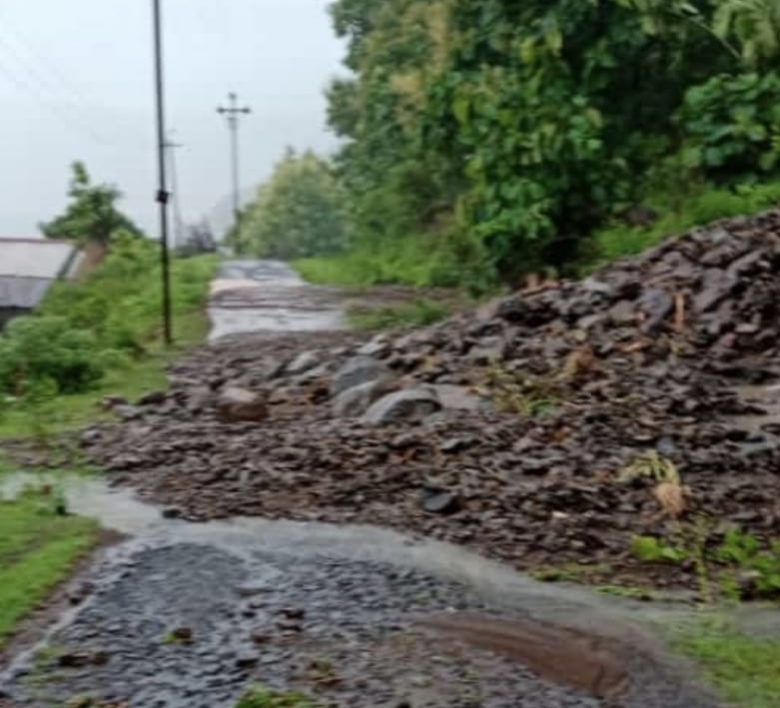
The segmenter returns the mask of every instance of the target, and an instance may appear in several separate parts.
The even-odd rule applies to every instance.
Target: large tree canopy
[[[336,160],[351,199],[356,239],[369,246],[408,238],[410,234],[462,243],[464,236],[481,243],[495,272],[507,279],[546,263],[563,266],[577,259],[590,231],[640,197],[651,173],[665,168],[668,159],[686,153],[685,166],[701,177],[728,181],[746,179],[746,165],[753,164],[752,173],[772,173],[779,127],[776,65],[780,8],[778,0],[414,0],[337,0],[331,8],[337,34],[347,39],[346,65],[352,75],[334,81],[328,93],[330,126],[347,142]]]
[[[263,257],[290,259],[336,253],[344,247],[346,238],[343,190],[328,163],[309,151],[299,155],[289,148],[284,157],[277,165],[271,178],[259,188],[256,200],[242,214],[239,228],[230,236],[229,244],[241,252]]]

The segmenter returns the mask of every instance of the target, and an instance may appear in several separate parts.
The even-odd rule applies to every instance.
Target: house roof
[[[77,245],[69,242],[45,239],[25,238],[0,238],[0,307],[31,309],[39,304],[52,282],[62,277],[70,277],[77,267],[82,257],[82,253]]]
[[[33,309],[39,305],[54,280],[47,278],[32,278],[0,275],[0,307],[28,310]]]
[[[75,257],[79,247],[69,242],[56,240],[27,238],[0,238],[0,276],[11,276],[55,279],[65,274]]]

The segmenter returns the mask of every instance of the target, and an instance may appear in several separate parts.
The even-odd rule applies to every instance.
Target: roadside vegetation
[[[90,520],[68,515],[63,498],[54,485],[42,484],[28,489],[12,501],[0,499],[0,649],[6,643],[20,620],[42,602],[60,582],[67,578],[77,562],[96,546],[98,539],[97,524]]]
[[[96,233],[97,242],[107,251],[104,260],[81,281],[54,283],[36,313],[12,320],[0,336],[0,438],[35,437],[50,432],[79,427],[100,414],[96,404],[105,395],[120,395],[129,399],[165,384],[164,367],[181,347],[204,340],[208,327],[205,309],[209,286],[218,258],[211,254],[173,259],[171,268],[173,328],[178,350],[166,350],[162,344],[160,269],[156,244],[140,235],[121,214],[111,214],[119,193],[104,186],[91,187],[83,167],[76,164],[71,200],[64,214],[42,228],[46,234]],[[107,223],[117,228],[106,236]]]
[[[679,632],[673,643],[675,648],[695,661],[701,668],[705,676],[720,692],[725,700],[740,708],[776,708],[780,703],[780,641],[773,638],[754,638],[747,636],[726,622],[720,621],[699,622],[694,628]]]
[[[289,257],[303,276],[312,282],[362,286],[391,283],[456,287],[480,294],[519,284],[527,273],[579,274],[603,262],[640,251],[686,229],[724,217],[754,213],[777,203],[780,196],[780,32],[773,4],[732,0],[610,0],[598,3],[447,0],[336,0],[330,8],[336,33],[347,43],[344,64],[350,75],[333,81],[328,91],[328,124],[344,142],[332,159],[287,154],[233,235],[233,245],[243,253]],[[323,238],[321,224],[336,224],[337,238]],[[286,232],[296,235],[283,249],[278,242]]]

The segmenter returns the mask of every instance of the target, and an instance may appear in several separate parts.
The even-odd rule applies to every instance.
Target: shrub
[[[0,341],[0,391],[23,394],[32,382],[52,381],[56,392],[73,393],[86,390],[103,376],[104,370],[96,359],[96,339],[89,331],[72,328],[66,318],[59,317],[22,317],[11,321]]]

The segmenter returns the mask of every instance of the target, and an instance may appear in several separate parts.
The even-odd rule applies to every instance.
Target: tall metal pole
[[[240,218],[239,172],[238,128],[239,124],[239,115],[252,113],[250,107],[238,107],[238,98],[235,92],[231,92],[228,96],[228,107],[217,107],[218,114],[225,115],[230,132],[231,142],[232,187],[233,201],[234,223],[237,228]]]
[[[160,256],[162,279],[162,310],[164,343],[169,346],[172,342],[170,276],[168,241],[168,229],[167,206],[169,195],[166,184],[166,145],[164,111],[163,70],[160,0],[153,0],[154,49],[157,135],[158,161],[158,169],[159,181],[156,199],[159,205],[160,227]]]

